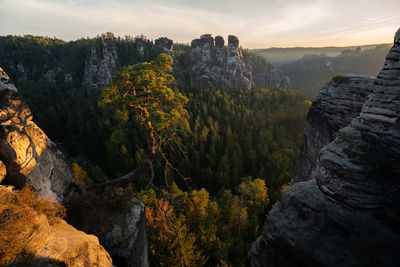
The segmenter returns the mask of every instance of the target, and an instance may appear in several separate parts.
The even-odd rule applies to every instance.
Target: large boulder
[[[10,80],[6,73],[0,67],[0,159],[5,167],[6,171],[6,175],[2,183],[15,186],[21,188],[27,183],[31,184],[37,191],[49,198],[54,198],[61,200],[72,182],[72,176],[68,162],[56,146],[33,121],[33,117],[29,108],[22,100],[17,90]]]
[[[353,119],[349,125],[338,132],[334,141],[322,148],[319,155],[320,159],[312,175],[312,180],[296,183],[281,193],[281,200],[270,212],[266,220],[262,234],[249,252],[247,266],[338,266],[400,266],[400,258],[398,254],[400,241],[400,99],[400,30],[396,33],[394,45],[387,56],[384,67],[372,84],[372,92],[364,104],[358,117]]]

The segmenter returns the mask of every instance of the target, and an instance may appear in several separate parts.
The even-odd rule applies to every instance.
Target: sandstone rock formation
[[[0,183],[22,187],[27,183],[31,184],[35,190],[48,198],[63,201],[66,194],[70,192],[73,181],[69,163],[55,145],[32,120],[32,114],[28,107],[22,100],[17,90],[5,73],[0,68]],[[86,207],[84,215],[87,223],[80,229],[98,236],[102,245],[117,259],[123,260],[123,266],[148,266],[147,255],[147,241],[145,229],[145,217],[143,204],[135,199],[125,199],[123,203],[130,203],[123,209],[110,208],[107,203],[101,202],[111,196],[98,194],[100,199]],[[75,253],[81,253],[83,262],[76,265],[72,264],[71,266],[97,266],[93,258],[87,258],[95,265],[87,264],[83,261],[92,254],[91,250],[96,250],[95,240],[98,245],[98,240],[93,236],[88,239],[83,232],[78,231],[64,222],[59,225],[54,227],[52,241],[46,245],[46,249],[35,252],[38,257],[46,257],[50,255],[53,258],[66,260],[68,250],[72,248],[71,257],[78,257]],[[67,239],[74,237],[78,239],[70,248],[61,246],[63,242],[72,243]],[[92,192],[88,192],[84,197],[90,197]],[[81,226],[78,221],[74,226]],[[74,252],[75,244],[78,251]],[[58,234],[60,235],[57,240],[55,238]],[[98,266],[108,266],[99,264]],[[84,252],[85,248],[89,251]]]
[[[74,195],[67,197],[67,201],[66,205],[69,211],[67,220],[77,228],[86,232],[97,236],[104,247],[110,254],[113,259],[114,264],[118,266],[148,267],[147,238],[145,228],[146,215],[143,203],[132,197],[122,188],[107,187],[104,189],[100,189],[93,191],[89,191],[85,194],[74,193]]]
[[[400,31],[396,33],[394,45],[387,56],[384,67],[372,84],[372,93],[362,107],[359,117],[353,119],[349,125],[338,132],[335,140],[323,148],[320,153],[320,161],[312,175],[312,180],[296,183],[281,193],[281,201],[271,210],[264,226],[263,234],[258,239],[249,253],[247,266],[400,266],[400,258],[398,254],[400,240],[400,162]]]
[[[17,90],[3,70],[0,67],[0,158],[6,169],[6,173],[3,183],[19,187],[23,187],[26,182],[30,183],[37,191],[50,198],[56,198],[60,200],[72,181],[72,177],[68,163],[62,154],[55,145],[32,120],[32,114],[29,108],[21,99]]]
[[[113,75],[117,69],[118,56],[116,43],[112,41],[103,41],[101,44],[101,53],[99,56],[96,47],[92,47],[91,50],[90,56],[86,63],[84,72],[82,85],[87,91],[88,95],[97,95],[101,89],[107,86],[111,81]]]
[[[282,76],[281,72],[274,67],[266,63],[263,58],[253,54],[243,52],[239,45],[239,41],[237,37],[232,35],[228,35],[228,47],[223,46],[225,43],[223,37],[219,36],[213,38],[210,34],[206,34],[191,42],[191,60],[192,70],[194,74],[194,80],[200,87],[223,88],[250,88],[260,86],[267,86],[276,87],[291,86],[288,82],[288,78]]]
[[[46,216],[35,212],[31,210],[30,226],[20,230],[19,236],[25,236],[24,245],[24,249],[29,255],[29,260],[25,263],[19,263],[8,265],[9,266],[93,266],[104,267],[113,266],[110,256],[100,244],[98,238],[92,235],[88,235],[81,231],[77,230],[68,224],[63,220],[59,219],[55,222],[50,224]],[[15,197],[11,187],[0,186],[0,213],[7,209],[7,205]],[[54,261],[59,264],[53,265]]]
[[[319,152],[321,148],[334,140],[338,131],[349,124],[353,118],[358,116],[364,103],[371,92],[371,85],[373,80],[371,77],[362,75],[345,75],[336,77],[326,84],[326,85],[315,98],[309,110],[307,117],[307,124],[303,134],[303,143],[301,153],[297,161],[292,180],[292,184],[298,182],[309,180],[311,179],[311,174],[317,165]]]
[[[150,41],[145,37],[143,36],[139,37],[136,37],[135,40],[135,44],[138,50],[140,55],[143,56],[144,56],[145,52],[144,54],[145,49],[149,44]]]
[[[0,184],[4,178],[5,178],[7,173],[6,168],[3,162],[1,160],[0,163]]]
[[[174,53],[172,52],[173,46],[173,40],[170,39],[166,37],[161,37],[155,40],[155,46],[161,48],[162,53],[168,54],[169,55],[173,57],[174,57]]]

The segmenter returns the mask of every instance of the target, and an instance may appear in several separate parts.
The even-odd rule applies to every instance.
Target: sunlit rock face
[[[113,75],[117,69],[118,55],[117,47],[115,41],[103,41],[101,44],[101,54],[96,49],[96,47],[92,47],[89,58],[86,62],[82,85],[87,91],[88,95],[96,95],[105,87],[110,83]]]
[[[0,184],[2,181],[6,176],[7,172],[6,167],[2,161],[0,161]]]
[[[338,76],[327,83],[314,99],[307,115],[307,124],[303,134],[303,144],[301,153],[297,161],[292,180],[292,184],[298,182],[310,180],[312,172],[317,165],[321,148],[334,140],[339,130],[349,124],[353,118],[358,116],[365,101],[372,90],[371,86],[374,79],[371,76],[347,74],[349,75]]]
[[[105,250],[100,244],[98,238],[92,235],[85,234],[85,233],[76,229],[64,221],[60,219],[51,225],[45,215],[36,213],[35,211],[31,211],[29,225],[21,230],[19,236],[26,236],[24,243],[24,248],[29,254],[26,259],[22,258],[20,263],[11,264],[6,266],[67,266],[71,267],[86,266],[99,266],[109,267],[113,266],[111,258]],[[13,190],[9,187],[0,185],[0,214],[3,210],[15,196]]]
[[[69,165],[60,151],[58,151],[55,145],[32,120],[33,116],[29,108],[22,100],[17,90],[3,70],[0,67],[0,161],[4,164],[6,175],[1,183],[22,187],[29,182],[37,191],[50,198],[54,198],[61,200],[64,193],[72,181]]]
[[[296,183],[282,192],[281,200],[270,212],[266,220],[262,236],[257,239],[248,255],[247,266],[399,266],[400,222],[400,63],[400,32],[397,31],[394,44],[387,57],[384,67],[371,85],[372,92],[363,105],[359,116],[353,119],[349,125],[341,129],[336,135],[335,140],[322,148],[319,155],[320,159],[315,170],[312,174],[312,180]]]
[[[239,45],[239,41],[237,37],[232,35],[228,35],[228,43],[225,47],[225,42],[222,36],[216,36],[215,39],[209,34],[205,34],[191,42],[191,64],[195,82],[199,87],[222,88],[252,88],[261,86],[280,87],[290,87],[290,82],[287,77],[283,77],[281,72],[275,67],[266,63],[262,57],[249,53],[243,53]]]

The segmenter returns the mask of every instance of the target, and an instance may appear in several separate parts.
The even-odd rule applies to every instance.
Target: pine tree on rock
[[[176,133],[172,128],[184,115],[186,111],[184,107],[188,100],[185,96],[172,90],[169,86],[173,83],[174,78],[171,74],[173,61],[171,57],[165,54],[160,54],[154,61],[141,63],[135,65],[123,67],[114,77],[110,85],[103,90],[101,97],[100,104],[113,110],[118,118],[122,121],[128,120],[133,116],[137,121],[146,131],[147,143],[147,157],[142,165],[125,175],[106,183],[93,185],[87,189],[90,189],[117,184],[121,185],[126,184],[135,180],[141,176],[149,169],[150,171],[150,179],[149,184],[152,184],[152,180],[154,175],[152,163],[157,152],[162,153],[162,145],[170,140]]]

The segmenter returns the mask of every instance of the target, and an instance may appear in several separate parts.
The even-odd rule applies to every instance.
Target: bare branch
[[[137,167],[137,168],[121,177],[108,182],[97,184],[92,185],[86,187],[86,190],[91,190],[101,188],[108,186],[121,185],[125,185],[136,180],[143,175],[144,175],[145,171],[151,167],[152,170],[152,163],[153,159],[151,158],[147,158],[141,166]]]

